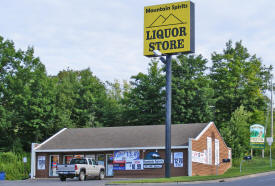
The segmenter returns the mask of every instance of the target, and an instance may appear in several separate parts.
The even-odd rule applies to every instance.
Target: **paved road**
[[[199,182],[185,183],[174,183],[154,184],[130,184],[128,185],[135,186],[178,186],[182,185],[187,186],[275,186],[275,172],[271,172],[273,173],[267,173],[245,177],[229,179],[225,179],[224,182],[216,181]],[[68,179],[66,182],[62,182],[57,179],[37,179],[39,180],[35,180],[13,181],[0,181],[0,186],[100,186],[109,185],[108,183],[111,181],[115,181],[112,179],[106,179],[102,181],[100,180],[90,180],[82,182],[75,180]]]
[[[0,186],[102,186],[106,185],[104,184],[111,181],[109,180],[94,180],[80,181],[71,179],[67,179],[67,181],[63,182],[62,182],[58,179],[39,179],[35,180],[31,180],[15,181],[0,181]]]

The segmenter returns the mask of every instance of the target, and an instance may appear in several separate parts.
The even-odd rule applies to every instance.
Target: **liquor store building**
[[[164,164],[165,156],[165,125],[149,125],[147,126],[107,127],[101,128],[73,128],[69,129],[65,128],[60,131],[42,143],[41,144],[33,143],[32,146],[31,169],[31,178],[46,178],[59,176],[56,173],[57,164],[62,164],[69,163],[72,158],[83,157],[93,158],[100,164],[105,165],[105,177],[117,177],[121,178],[126,177],[165,177],[165,168]],[[204,123],[180,124],[171,125],[171,160],[170,164],[171,176],[213,175],[217,173],[222,174],[231,167],[231,149],[225,143],[214,123]]]

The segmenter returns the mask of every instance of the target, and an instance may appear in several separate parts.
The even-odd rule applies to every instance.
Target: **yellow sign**
[[[144,56],[153,56],[153,50],[159,50],[163,54],[189,53],[194,51],[195,46],[194,35],[195,30],[194,26],[194,3],[189,1],[181,2],[165,4],[144,7]]]

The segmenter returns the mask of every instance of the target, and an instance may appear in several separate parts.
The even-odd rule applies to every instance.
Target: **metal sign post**
[[[171,153],[171,97],[171,80],[172,72],[171,67],[172,55],[167,55],[166,60],[166,131],[165,150],[165,177],[169,178],[170,176],[170,171]]]
[[[171,152],[171,78],[172,74],[171,69],[171,59],[173,54],[191,53],[195,52],[195,6],[193,2],[189,1],[180,2],[164,4],[148,6],[144,7],[144,56],[151,57],[156,56],[160,57],[160,60],[165,63],[166,67],[166,112],[165,151],[165,177],[170,178]],[[156,50],[159,54],[155,54]],[[166,55],[166,59],[162,57]]]
[[[268,144],[270,147],[270,166],[272,169],[272,159],[271,146],[273,142],[273,138],[271,137],[267,137],[266,139],[268,143]]]

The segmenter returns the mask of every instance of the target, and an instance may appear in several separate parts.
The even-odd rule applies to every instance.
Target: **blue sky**
[[[40,57],[43,64],[45,64],[48,74],[55,75],[61,70],[68,68],[76,70],[84,69],[89,67],[94,74],[102,80],[114,81],[114,79],[123,80],[129,80],[132,75],[136,75],[139,72],[146,72],[150,59],[143,56],[143,10],[144,6],[174,2],[178,1],[158,0],[149,0],[145,1],[139,0],[1,0],[0,13],[0,35],[7,39],[14,40],[16,48],[20,48],[25,50],[29,45],[35,47],[35,55]],[[236,41],[242,40],[244,45],[248,48],[250,54],[255,54],[260,57],[265,65],[275,65],[274,55],[275,51],[275,1],[269,0],[244,0],[240,1],[236,0],[194,0],[195,5],[196,49],[196,54],[201,54],[209,60],[212,52],[221,52],[229,39]]]

